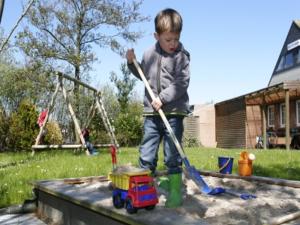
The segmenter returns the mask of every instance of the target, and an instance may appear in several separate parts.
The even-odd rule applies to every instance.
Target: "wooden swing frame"
[[[100,114],[106,130],[109,135],[111,143],[109,144],[95,144],[94,147],[107,147],[114,146],[118,149],[119,145],[114,134],[114,130],[109,120],[101,98],[101,92],[94,88],[83,82],[73,78],[60,72],[56,72],[55,75],[57,76],[58,80],[55,90],[51,98],[51,100],[47,108],[48,111],[42,125],[40,126],[40,130],[38,135],[36,138],[35,143],[32,147],[32,155],[35,155],[35,150],[48,149],[73,149],[86,148],[86,154],[90,156],[90,154],[87,148],[86,143],[82,134],[81,129],[79,123],[72,106],[69,100],[69,97],[66,88],[64,87],[63,80],[66,79],[86,88],[94,93],[94,101],[91,106],[88,118],[86,122],[85,127],[89,127],[88,126],[92,119],[95,114],[96,109]],[[70,114],[75,126],[75,129],[79,137],[82,144],[72,144],[50,145],[41,145],[39,144],[45,129],[46,124],[53,109],[56,97],[59,91],[61,90],[66,103]]]

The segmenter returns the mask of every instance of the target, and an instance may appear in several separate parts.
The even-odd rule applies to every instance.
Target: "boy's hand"
[[[128,49],[126,53],[127,62],[130,64],[134,63],[133,62],[133,59],[137,58],[136,57],[134,51],[134,49]]]
[[[160,109],[163,104],[162,103],[159,97],[156,97],[152,102],[151,104],[153,108],[157,111]]]

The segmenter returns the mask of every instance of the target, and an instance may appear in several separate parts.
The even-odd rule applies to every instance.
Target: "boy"
[[[144,125],[144,134],[140,149],[139,165],[143,168],[150,169],[154,175],[156,169],[158,158],[158,151],[160,142],[163,138],[164,158],[164,163],[168,170],[168,177],[167,188],[169,192],[166,203],[166,207],[176,207],[182,205],[181,185],[182,187],[182,160],[162,120],[157,112],[160,108],[164,111],[171,126],[179,142],[181,143],[183,132],[183,118],[188,112],[188,103],[189,99],[187,91],[190,79],[189,70],[189,54],[183,47],[179,41],[182,28],[182,19],[179,13],[172,9],[165,9],[158,13],[155,19],[155,31],[154,36],[157,41],[155,45],[144,53],[143,58],[141,63],[141,67],[156,97],[153,102],[145,89],[144,106],[144,114],[145,118]],[[133,63],[135,56],[133,49],[129,49],[126,54],[128,66],[132,73],[139,78],[139,75]]]
[[[98,155],[98,153],[94,148],[93,144],[90,141],[90,134],[88,129],[86,128],[85,127],[82,131],[82,134],[86,144],[88,150],[91,156],[92,155]]]

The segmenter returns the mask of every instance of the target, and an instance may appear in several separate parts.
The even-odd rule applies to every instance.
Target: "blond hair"
[[[159,34],[163,33],[164,32],[168,32],[181,33],[182,27],[182,19],[180,15],[176,10],[169,8],[168,8],[159,12],[155,18],[154,23],[155,21],[155,31]]]

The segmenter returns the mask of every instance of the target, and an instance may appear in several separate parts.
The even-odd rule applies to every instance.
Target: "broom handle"
[[[186,157],[182,148],[173,131],[162,109],[159,109],[158,112],[166,127],[180,155],[182,159],[185,159]],[[133,62],[148,92],[152,100],[152,101],[156,98],[143,72],[140,67],[140,66],[136,60],[137,59],[133,59]]]

